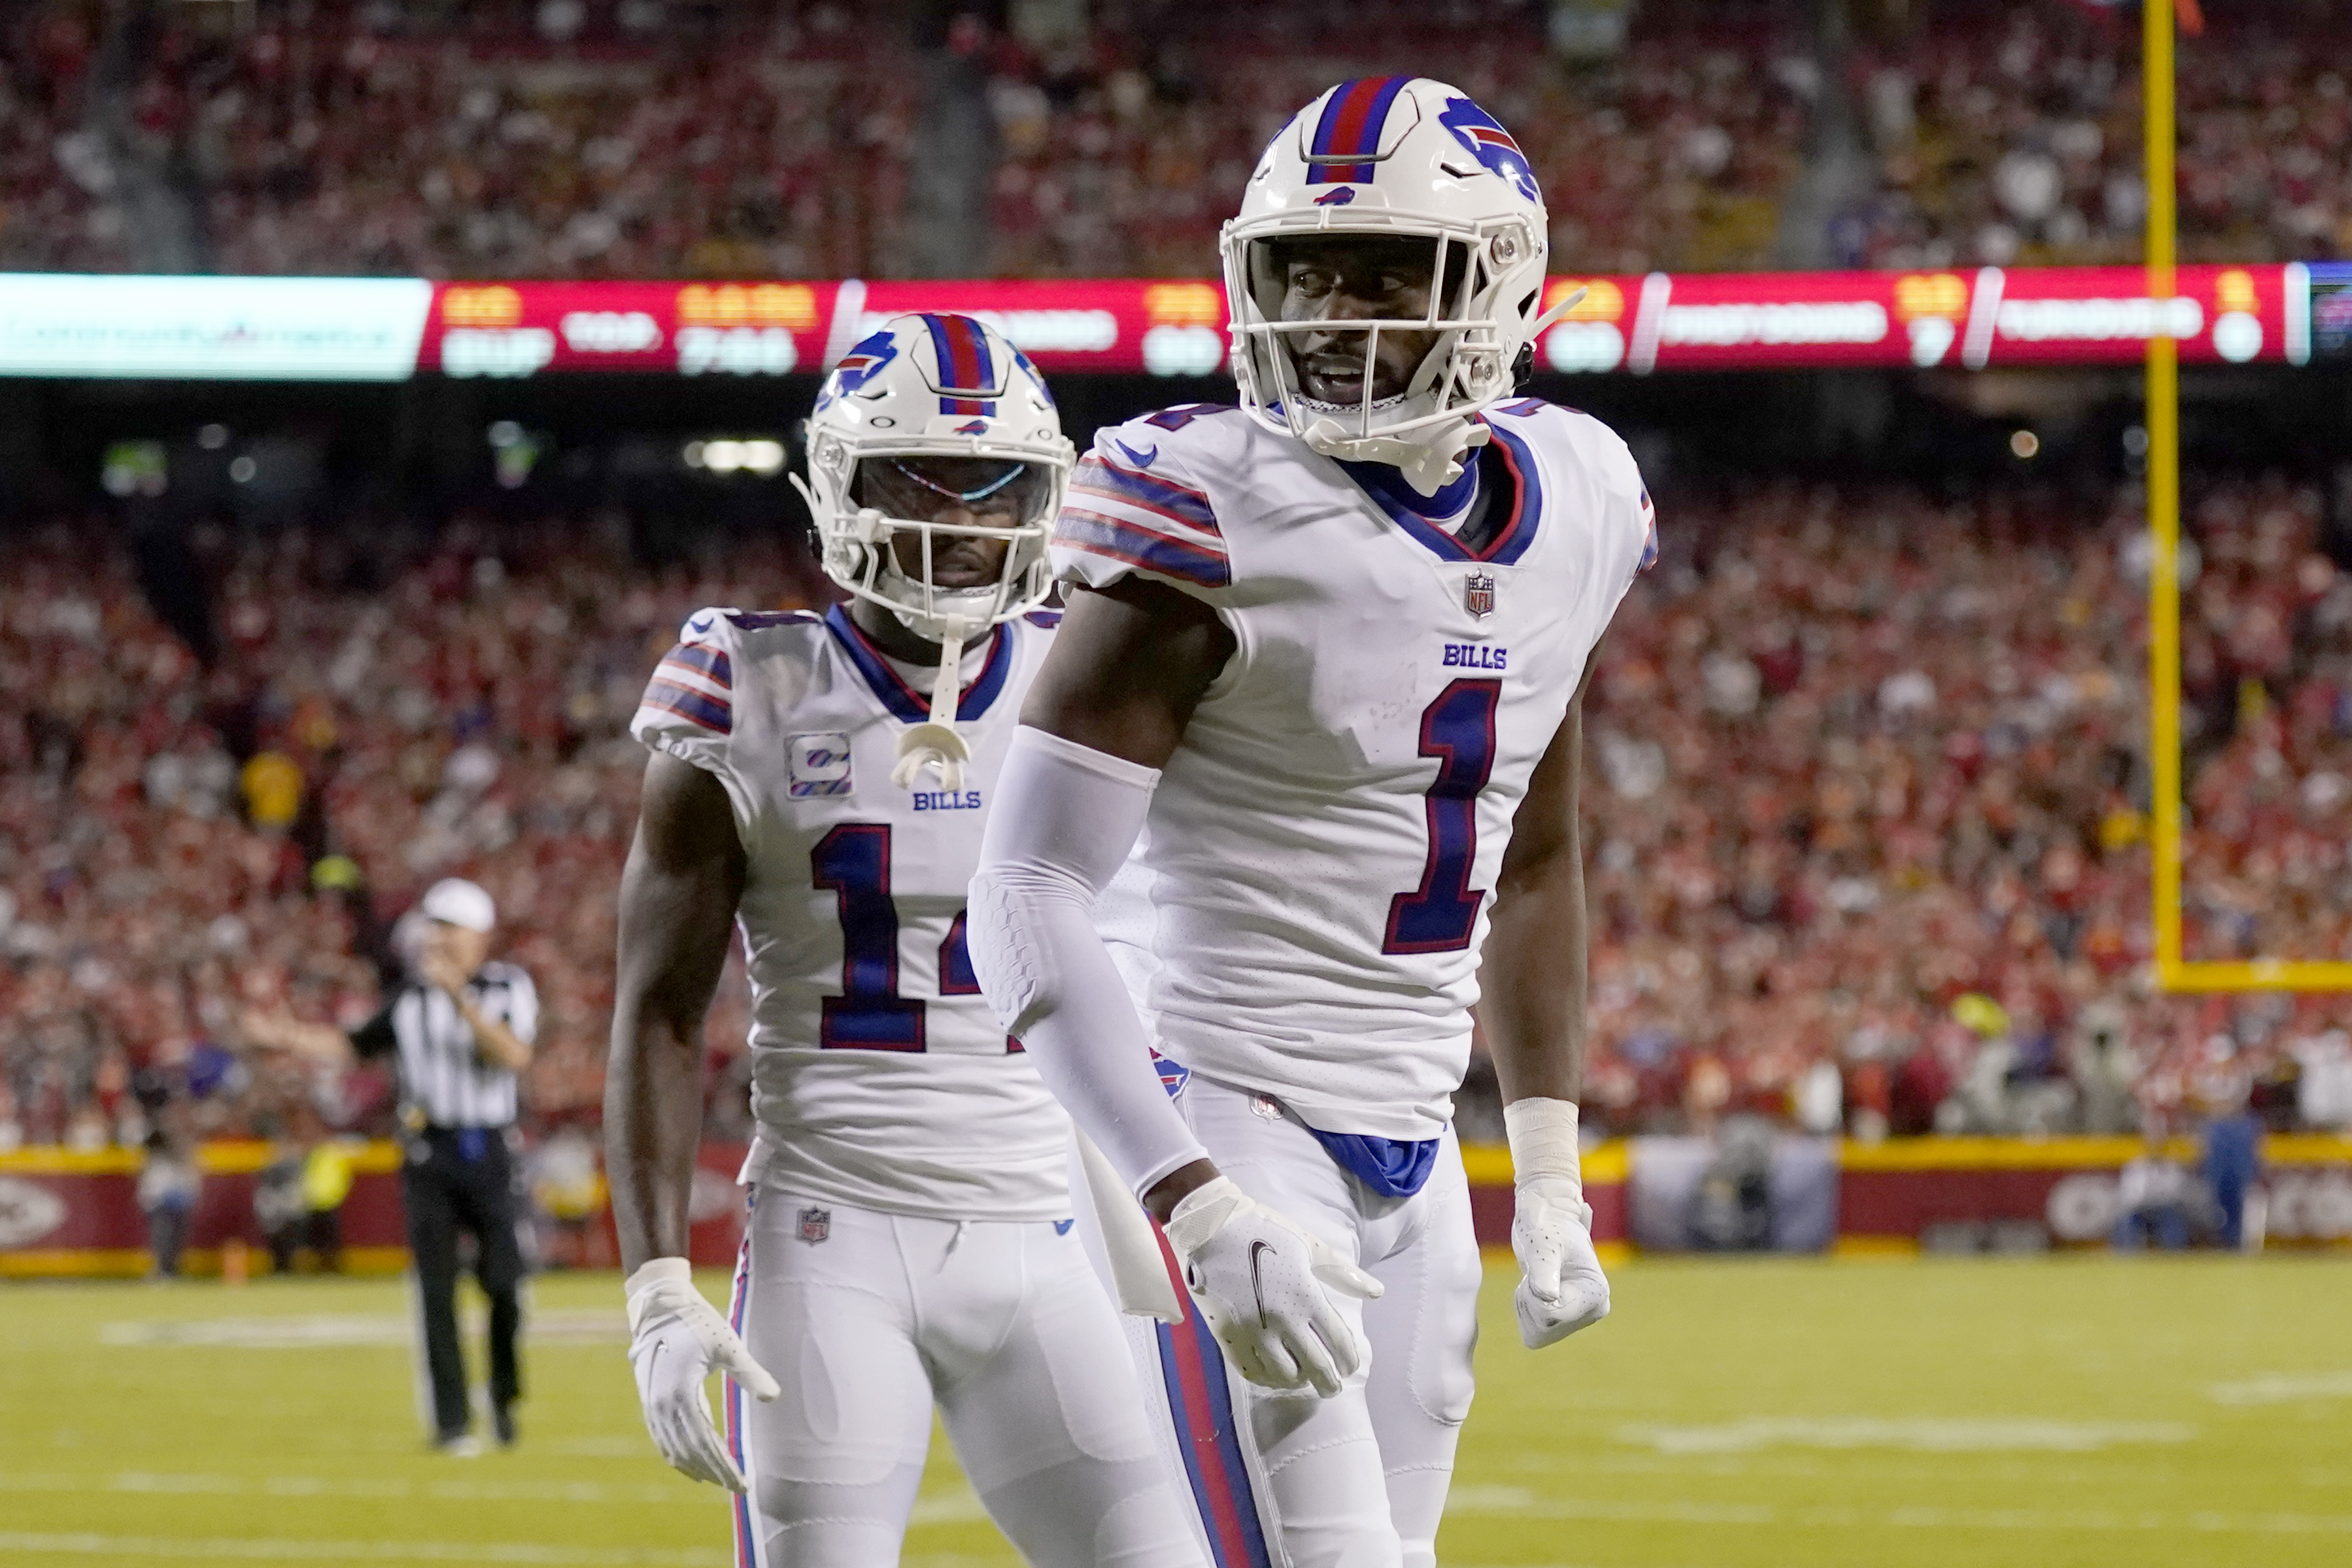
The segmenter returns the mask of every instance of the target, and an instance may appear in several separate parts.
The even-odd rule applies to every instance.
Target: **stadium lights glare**
[[[2021,459],[2031,459],[2038,454],[2041,445],[2038,436],[2031,429],[2018,429],[2011,434],[2009,442],[2010,448],[2014,456]]]
[[[686,464],[718,475],[742,471],[771,479],[782,471],[786,460],[786,448],[782,442],[770,438],[716,438],[688,442],[681,454]]]

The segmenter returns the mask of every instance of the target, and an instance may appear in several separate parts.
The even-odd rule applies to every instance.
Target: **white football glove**
[[[1360,1335],[1339,1311],[1326,1288],[1364,1300],[1384,1293],[1380,1281],[1341,1258],[1331,1247],[1291,1221],[1254,1200],[1222,1175],[1188,1194],[1177,1204],[1163,1229],[1207,1323],[1241,1375],[1255,1384],[1281,1391],[1311,1386],[1319,1396],[1330,1397],[1361,1366],[1368,1352]]]
[[[651,1259],[630,1276],[625,1287],[632,1342],[629,1352],[649,1436],[667,1461],[682,1474],[743,1494],[749,1484],[729,1454],[712,1420],[703,1384],[711,1371],[724,1372],[760,1400],[772,1402],[781,1391],[776,1382],[751,1356],[735,1331],[693,1285],[689,1263],[682,1258]]]
[[[1523,1273],[1513,1300],[1524,1345],[1541,1349],[1601,1320],[1610,1310],[1610,1289],[1591,1236],[1591,1209],[1582,1199],[1578,1157],[1577,1105],[1565,1100],[1528,1099],[1506,1106],[1506,1123],[1517,1174],[1511,1244]]]

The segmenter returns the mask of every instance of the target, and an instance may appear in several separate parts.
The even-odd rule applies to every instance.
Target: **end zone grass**
[[[2255,1563],[2279,1568],[2352,1560],[2352,1259],[2085,1258],[1899,1262],[1639,1262],[1616,1270],[1616,1314],[1599,1330],[1537,1357],[1517,1345],[1505,1269],[1489,1271],[1480,1378],[1441,1550],[1448,1568],[1874,1568],[1993,1563],[2091,1568]],[[642,1436],[623,1353],[617,1284],[608,1277],[554,1277],[536,1284],[523,1446],[464,1462],[423,1451],[400,1285],[360,1280],[260,1281],[251,1286],[22,1285],[0,1288],[0,1564],[432,1563],[719,1568],[730,1561],[722,1500],[662,1468]],[[908,1568],[1015,1563],[961,1483],[940,1440],[908,1546]]]

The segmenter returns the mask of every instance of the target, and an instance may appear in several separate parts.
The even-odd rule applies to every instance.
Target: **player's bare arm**
[[[726,959],[733,916],[744,885],[747,863],[724,788],[714,775],[677,758],[656,752],[646,771],[640,817],[621,886],[617,974],[605,1099],[609,1180],[624,1268],[632,1272],[652,1258],[685,1256],[688,1202],[701,1121],[702,1025]]]
[[[1588,941],[1580,823],[1582,702],[1591,675],[1590,667],[1514,816],[1512,832],[1496,889],[1480,969],[1480,1018],[1506,1105],[1525,1099],[1580,1100],[1586,1027]]]
[[[1524,1275],[1513,1299],[1524,1342],[1531,1350],[1551,1344],[1607,1315],[1610,1290],[1591,1239],[1591,1211],[1581,1196],[1578,1120],[1587,1027],[1587,921],[1580,823],[1582,702],[1598,658],[1590,655],[1579,688],[1514,814],[1512,835],[1500,868],[1480,968],[1481,1017],[1496,1069],[1515,1169],[1513,1245]]]
[[[730,927],[746,879],[747,863],[724,789],[712,773],[657,752],[647,763],[639,824],[623,875],[616,986],[605,1099],[606,1164],[627,1287],[632,1360],[649,1430],[662,1451],[680,1472],[742,1493],[748,1483],[718,1436],[702,1389],[709,1370],[725,1370],[763,1399],[773,1399],[779,1387],[693,1284],[687,1257],[688,1201],[701,1124],[702,1024],[726,958]]]
[[[1192,595],[1160,584],[1129,576],[1102,590],[1074,587],[1054,652],[1040,671],[1022,711],[1022,723],[1150,769],[1163,767],[1173,754],[1198,703],[1234,650],[1234,638],[1211,608]]]

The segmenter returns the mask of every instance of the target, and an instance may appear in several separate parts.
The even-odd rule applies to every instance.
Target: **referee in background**
[[[521,1391],[518,1353],[522,1264],[511,1140],[519,1110],[518,1075],[529,1063],[537,1026],[536,989],[520,967],[487,959],[496,912],[490,895],[471,881],[448,878],[429,888],[418,908],[426,923],[415,977],[399,988],[381,1011],[348,1036],[325,1026],[301,1023],[287,1014],[247,1020],[247,1033],[257,1042],[330,1059],[396,1056],[406,1152],[402,1180],[407,1230],[419,1290],[437,1449],[462,1457],[477,1453],[455,1302],[460,1231],[475,1237],[477,1279],[489,1300],[489,1390],[495,1435],[502,1447],[517,1437],[512,1408]]]

